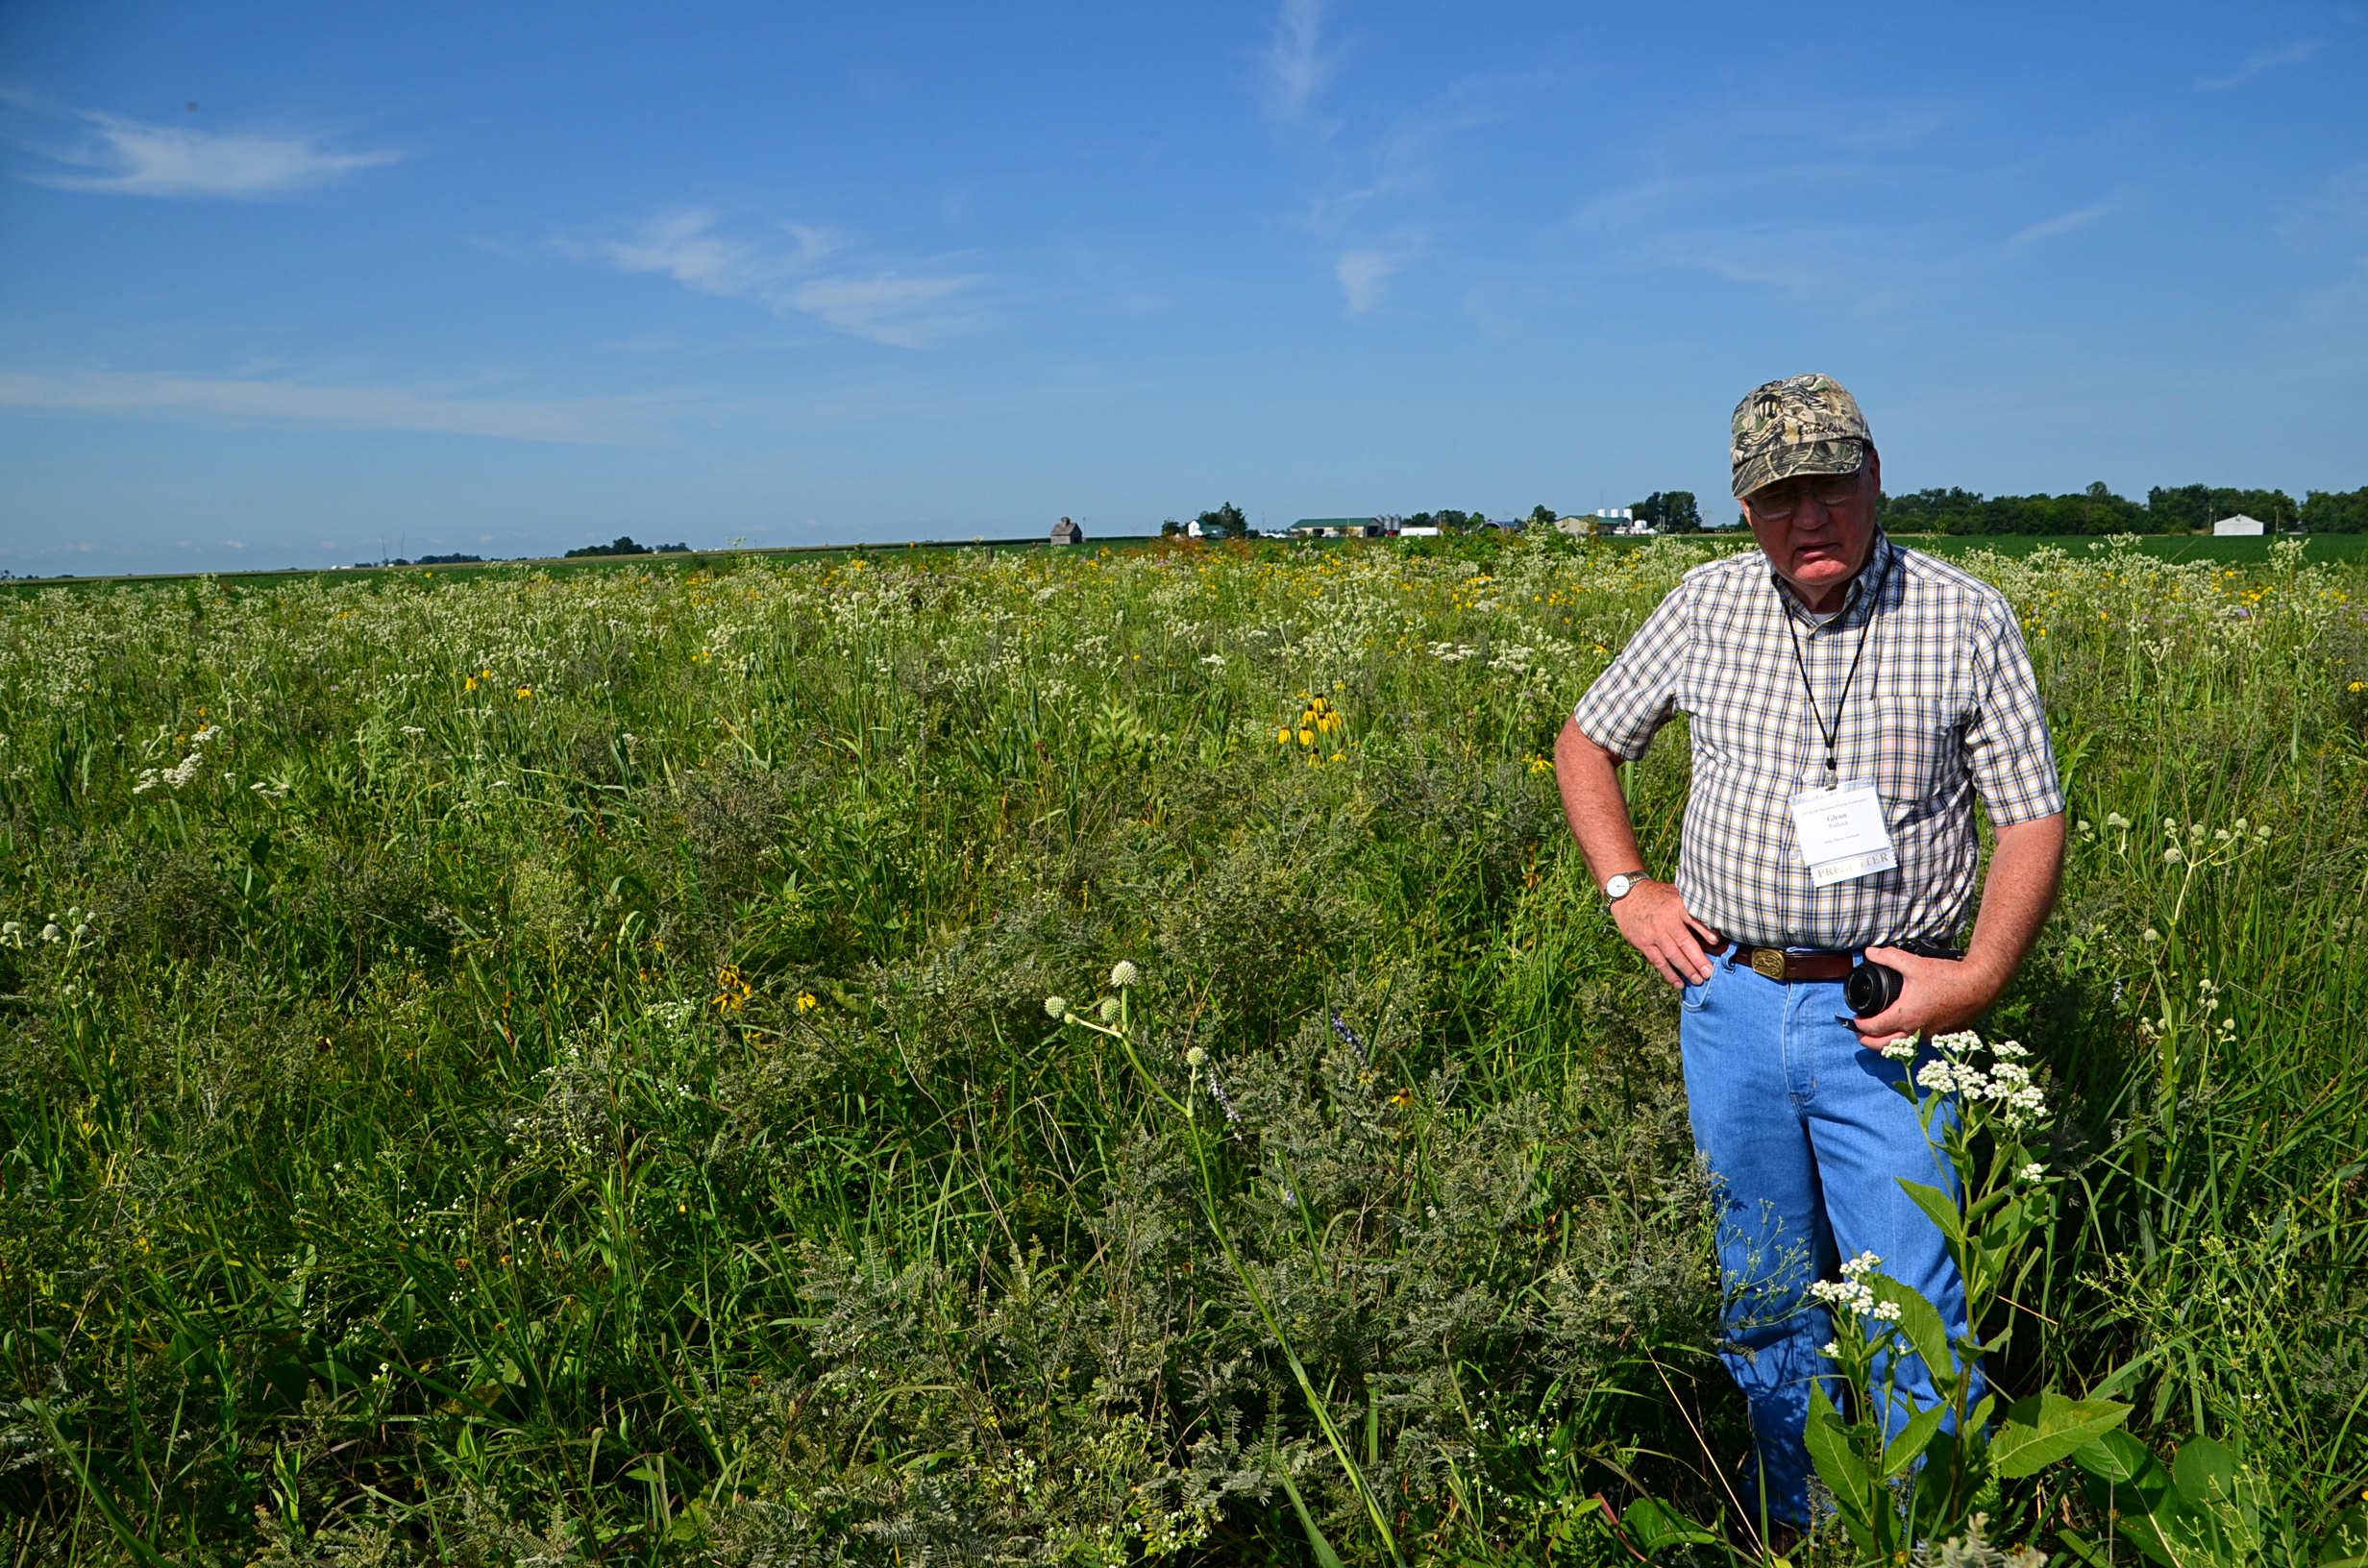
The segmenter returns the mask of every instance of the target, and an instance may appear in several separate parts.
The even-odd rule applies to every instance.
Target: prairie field
[[[50,588],[0,605],[0,1563],[27,1564],[1472,1563],[1728,1562],[1746,1433],[1714,1347],[1718,1286],[1676,1060],[1677,1002],[1617,939],[1561,821],[1547,751],[1569,705],[1682,571],[1733,543],[1661,541],[1640,550],[1521,536],[1407,544],[855,554],[832,560]],[[2022,614],[2078,825],[2060,909],[1983,1034],[2031,1050],[2060,1203],[1995,1322],[1997,1384],[2126,1401],[2128,1433],[2160,1455],[2202,1433],[2232,1455],[2257,1515],[2317,1532],[2368,1487],[2368,568],[2282,546],[2236,565],[2084,543],[1951,557],[2004,588]],[[1989,1539],[2099,1568],[2142,1562],[2068,1465],[2008,1481],[1987,1503]],[[1687,774],[1682,721],[1626,780],[1652,867],[1671,868]],[[1821,1531],[1794,1561],[1850,1563],[1849,1543]],[[1644,1498],[1696,1528],[1641,1538]],[[2230,1531],[2219,1560],[2288,1563]]]

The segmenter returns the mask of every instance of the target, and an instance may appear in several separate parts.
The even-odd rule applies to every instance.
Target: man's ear
[[[1882,493],[1882,478],[1879,453],[1870,441],[1865,447],[1865,457],[1863,465],[1873,479],[1878,498]]]

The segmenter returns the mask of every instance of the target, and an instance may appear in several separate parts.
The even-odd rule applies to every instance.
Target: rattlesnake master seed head
[[[1204,1048],[1196,1045],[1188,1049],[1184,1056],[1188,1066],[1196,1068],[1206,1064],[1207,1054]]]
[[[1139,970],[1131,961],[1122,960],[1115,965],[1110,972],[1109,983],[1115,989],[1122,989],[1136,984],[1139,979]]]
[[[1121,1003],[1116,996],[1102,998],[1098,1010],[1102,1022],[1113,1022],[1119,1017],[1121,1011]]]
[[[1047,996],[1045,1003],[1045,1009],[1048,1017],[1057,1019],[1065,1017],[1069,1010],[1069,1004],[1066,998],[1056,995]]]

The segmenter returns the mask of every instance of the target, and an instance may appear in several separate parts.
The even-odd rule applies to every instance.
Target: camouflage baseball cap
[[[1871,437],[1860,407],[1850,393],[1828,375],[1807,374],[1772,381],[1756,388],[1736,406],[1732,422],[1733,492],[1739,499],[1778,480],[1799,474],[1847,474],[1859,471]]]

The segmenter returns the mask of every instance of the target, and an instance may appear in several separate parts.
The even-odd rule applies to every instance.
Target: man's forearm
[[[2052,910],[2060,888],[2066,842],[2065,818],[2060,813],[1999,827],[1966,961],[1993,996],[2004,989],[2036,939]]]
[[[1573,722],[1567,719],[1554,747],[1557,780],[1570,826],[1599,888],[1611,876],[1644,869],[1627,805],[1619,787],[1616,758],[1591,740]]]

